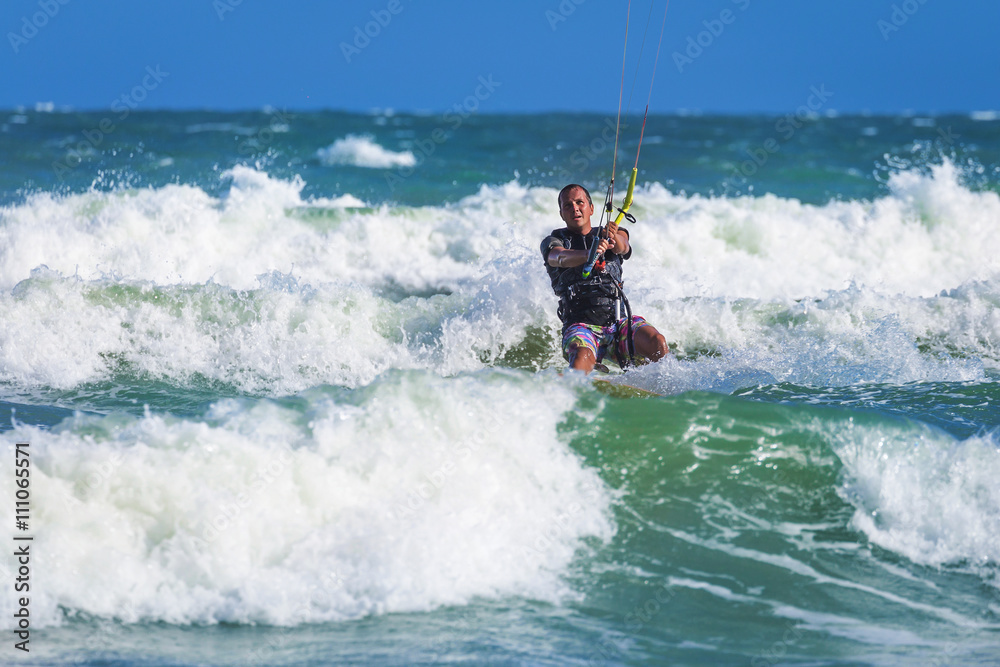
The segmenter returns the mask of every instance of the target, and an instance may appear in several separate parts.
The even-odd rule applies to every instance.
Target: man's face
[[[594,212],[594,207],[588,200],[586,192],[578,187],[565,193],[560,202],[560,215],[569,230],[584,233],[590,232],[591,224],[591,217]]]

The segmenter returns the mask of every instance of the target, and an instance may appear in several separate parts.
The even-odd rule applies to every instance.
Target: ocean
[[[590,379],[564,370],[556,306],[539,253],[540,239],[559,226],[556,192],[570,181],[590,187],[599,208],[612,170],[615,117],[590,114],[486,115],[458,109],[442,115],[286,111],[74,111],[43,106],[0,112],[0,510],[7,542],[0,564],[1,663],[24,665],[996,665],[1000,651],[1000,114],[869,116],[799,111],[785,116],[650,115],[640,150],[625,287],[633,309],[666,335],[669,358],[606,378],[656,394],[600,391]],[[617,162],[616,205],[635,159],[641,117],[625,117]]]

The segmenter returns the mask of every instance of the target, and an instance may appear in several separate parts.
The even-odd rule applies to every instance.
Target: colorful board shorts
[[[581,323],[576,323],[567,327],[563,334],[563,349],[564,355],[568,360],[572,351],[581,347],[589,349],[595,354],[596,359],[599,363],[607,354],[612,344],[616,344],[619,356],[628,360],[628,330],[626,318],[622,318],[615,323],[606,327]],[[632,316],[633,333],[643,326],[651,326],[642,316]]]

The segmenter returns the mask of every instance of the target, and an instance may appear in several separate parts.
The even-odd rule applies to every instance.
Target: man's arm
[[[550,266],[562,268],[582,266],[586,263],[589,255],[589,250],[568,250],[561,246],[553,246],[549,252],[547,262]],[[611,247],[611,242],[607,239],[602,239],[598,245],[598,253],[607,252]]]
[[[546,262],[551,266],[561,268],[583,266],[587,261],[589,254],[589,250],[568,250],[561,246],[555,245],[551,247]],[[613,223],[608,228],[612,233],[610,238],[602,238],[598,246],[598,253],[611,252],[622,255],[627,254],[630,248],[627,232],[616,228],[612,231]]]

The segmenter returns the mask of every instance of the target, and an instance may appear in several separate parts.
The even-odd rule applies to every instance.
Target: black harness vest
[[[558,314],[565,330],[568,325],[579,322],[607,327],[615,322],[622,275],[622,263],[630,254],[605,253],[605,270],[593,272],[589,278],[583,278],[581,266],[563,268],[550,266],[547,261],[549,251],[557,244],[568,250],[589,250],[598,240],[598,229],[594,228],[585,236],[564,228],[555,230],[543,241],[542,252],[553,289],[560,300]]]

